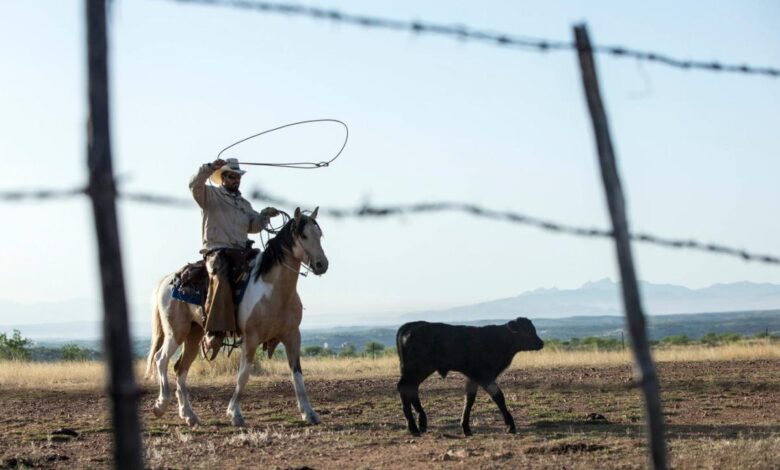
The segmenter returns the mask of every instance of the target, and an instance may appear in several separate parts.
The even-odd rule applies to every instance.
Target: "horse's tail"
[[[145,378],[149,379],[151,376],[153,368],[155,354],[162,346],[164,338],[164,333],[161,321],[161,313],[159,307],[159,290],[163,283],[161,281],[154,290],[152,301],[152,329],[150,349],[147,360],[147,365],[145,374]]]

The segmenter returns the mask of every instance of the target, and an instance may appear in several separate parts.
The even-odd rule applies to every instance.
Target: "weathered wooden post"
[[[574,29],[584,89],[594,129],[602,177],[613,227],[613,235],[616,247],[621,277],[622,292],[625,311],[634,354],[635,364],[640,376],[640,384],[644,393],[652,463],[654,469],[665,469],[667,465],[667,457],[663,416],[660,398],[658,379],[652,358],[646,333],[645,321],[632,256],[624,199],[609,131],[607,118],[601,98],[591,46],[585,25],[576,25]]]
[[[88,129],[88,143],[89,193],[93,206],[100,267],[104,313],[104,348],[108,372],[108,390],[112,406],[112,422],[114,438],[114,467],[121,469],[142,469],[140,430],[137,413],[138,391],[133,377],[131,346],[128,331],[127,310],[115,203],[116,191],[112,168],[109,125],[108,62],[106,15],[105,0],[86,0],[89,116]]]

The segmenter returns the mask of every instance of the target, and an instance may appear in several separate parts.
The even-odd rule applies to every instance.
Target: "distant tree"
[[[620,348],[620,341],[614,338],[610,338],[596,337],[591,336],[583,339],[581,343],[584,346],[590,349],[611,350]]]
[[[64,345],[60,349],[61,359],[67,361],[84,361],[88,359],[90,351],[88,349],[79,347],[78,345],[72,343]]]
[[[661,344],[678,346],[687,345],[691,343],[691,339],[685,334],[675,335],[665,337],[661,340]]]
[[[700,338],[700,342],[707,345],[714,345],[718,343],[718,336],[716,333],[712,332],[708,332]]]
[[[345,343],[340,347],[339,352],[339,356],[342,357],[355,357],[356,355],[356,349],[355,345],[349,343]]]
[[[329,345],[326,341],[323,345],[323,349],[321,353],[322,356],[331,357],[336,356],[336,351],[329,346]]]
[[[718,338],[721,343],[731,343],[740,341],[744,338],[741,334],[735,333],[722,333]]]
[[[774,334],[769,332],[767,328],[765,330],[755,334],[752,338],[761,339],[767,339],[771,340],[778,339],[778,336]]]
[[[4,333],[0,333],[0,359],[21,360],[29,360],[31,355],[32,340],[22,337],[19,330],[13,330],[13,334],[10,338]]]
[[[302,355],[308,357],[312,357],[321,356],[325,354],[325,350],[322,346],[315,345],[311,346],[307,346],[302,349]]]
[[[386,347],[382,344],[374,341],[370,341],[365,344],[365,353],[373,358],[375,358],[377,354],[382,352]]]
[[[723,333],[719,334],[712,332],[708,332],[700,338],[700,342],[709,346],[726,343],[731,343],[739,341],[743,339],[743,335],[736,333]]]

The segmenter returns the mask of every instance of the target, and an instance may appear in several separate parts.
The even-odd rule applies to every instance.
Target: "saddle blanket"
[[[208,283],[199,283],[199,285],[192,285],[184,286],[181,278],[177,276],[172,283],[172,298],[194,305],[204,306],[205,304],[208,287]],[[233,292],[235,305],[238,306],[243,298],[251,276],[251,270],[244,274]]]

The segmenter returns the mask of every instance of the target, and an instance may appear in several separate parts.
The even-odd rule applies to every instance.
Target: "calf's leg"
[[[498,407],[502,414],[506,425],[508,433],[515,433],[516,429],[514,421],[506,406],[504,396],[501,390],[496,383],[494,381],[483,384],[483,387],[491,397]]]
[[[419,428],[420,432],[423,433],[427,432],[427,416],[421,404],[419,396],[419,383],[414,389],[412,399],[412,404],[418,414]]]
[[[414,382],[403,376],[402,376],[397,385],[397,389],[401,397],[403,412],[406,419],[409,432],[415,436],[420,436],[420,430],[417,425],[411,410],[412,404],[416,397],[417,403],[415,409],[419,405],[418,413],[422,408],[419,401],[418,385]],[[426,419],[426,427],[427,425],[427,417]]]
[[[465,436],[471,436],[472,432],[470,428],[470,415],[472,407],[474,403],[478,385],[475,381],[468,379],[465,388],[465,402],[461,420],[460,423]]]

